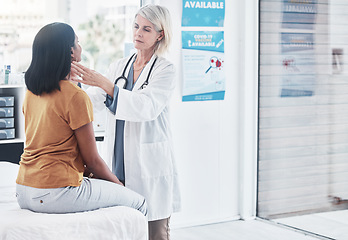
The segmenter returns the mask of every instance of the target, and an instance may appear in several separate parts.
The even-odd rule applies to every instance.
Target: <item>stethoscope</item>
[[[129,64],[133,58],[135,54],[135,52],[130,58],[127,63],[125,67],[124,68],[122,75],[117,78],[116,77],[115,84],[117,84],[119,80],[124,81],[123,88],[123,89],[127,89],[126,88],[128,81],[129,80],[125,77],[125,73],[127,68]],[[139,89],[145,89],[147,87],[150,75],[155,64],[157,60],[157,56],[152,64],[148,74],[145,82],[143,83]]]

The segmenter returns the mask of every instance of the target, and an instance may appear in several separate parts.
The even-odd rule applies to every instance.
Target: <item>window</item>
[[[71,25],[78,36],[83,49],[82,56],[83,58],[82,63],[87,65],[101,72],[105,72],[111,62],[123,56],[125,42],[131,42],[131,26],[134,16],[140,5],[140,0],[117,1],[111,0],[101,0],[97,1],[89,0],[16,0],[10,1],[0,0],[0,61],[1,67],[5,65],[11,65],[12,72],[23,72],[28,68],[31,58],[31,48],[34,37],[41,27],[49,23],[57,21],[65,22]]]

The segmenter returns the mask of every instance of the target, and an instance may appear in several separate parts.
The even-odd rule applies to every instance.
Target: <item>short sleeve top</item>
[[[78,186],[82,183],[84,168],[84,162],[80,153],[76,137],[73,131],[93,121],[93,106],[88,96],[84,91],[74,84],[63,79],[60,83],[60,89],[50,93],[45,93],[39,96],[27,90],[23,105],[23,111],[25,119],[25,132],[26,138],[24,151],[21,157],[19,172],[16,183],[37,188],[57,188],[69,186]]]

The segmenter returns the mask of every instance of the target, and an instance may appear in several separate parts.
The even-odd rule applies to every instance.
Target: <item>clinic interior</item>
[[[149,3],[161,4],[169,9],[172,17],[173,39],[167,58],[175,64],[177,86],[171,102],[171,120],[176,160],[179,171],[183,210],[173,215],[172,226],[176,228],[239,220],[247,220],[259,218],[335,239],[333,231],[299,219],[321,216],[324,225],[331,220],[325,214],[341,214],[346,220],[348,215],[348,94],[348,29],[348,2],[343,0],[266,0],[224,1],[225,12],[224,25],[210,28],[183,26],[182,21],[183,1],[150,0],[146,1],[134,0],[122,1],[100,0],[22,0],[10,1],[0,0],[0,64],[2,77],[7,65],[11,65],[11,76],[7,83],[1,76],[0,95],[13,86],[24,85],[23,74],[30,63],[32,41],[37,31],[45,24],[56,21],[67,22],[75,29],[83,49],[82,63],[105,74],[111,62],[124,56],[132,47],[132,23],[135,13],[140,6]],[[215,31],[224,33],[224,53],[219,53],[223,61],[223,84],[224,96],[218,100],[205,98],[186,100],[183,96],[187,86],[184,80],[190,78],[187,73],[183,35],[191,31]],[[16,141],[0,143],[1,155],[14,160],[20,156],[24,141],[23,118],[19,115],[16,124]],[[95,115],[94,127],[98,147],[102,156],[105,127],[105,116],[101,113]],[[338,227],[342,223],[336,219]]]

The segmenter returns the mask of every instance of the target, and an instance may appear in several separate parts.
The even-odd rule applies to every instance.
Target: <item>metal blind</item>
[[[260,26],[259,125],[259,165],[258,188],[258,216],[268,218],[274,218],[305,213],[327,211],[338,207],[332,200],[348,199],[348,40],[348,1],[344,0],[260,0]]]

